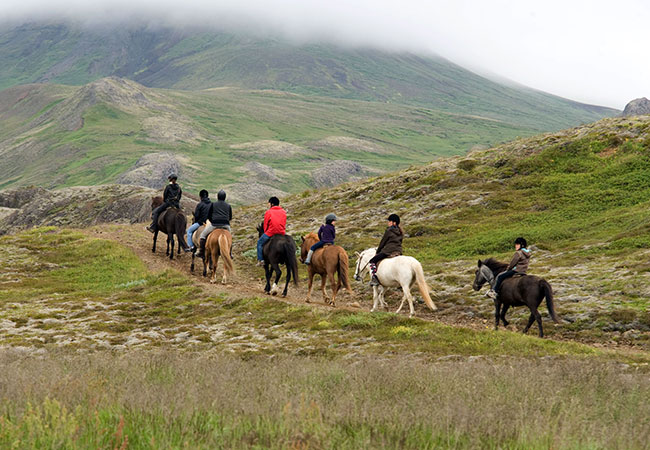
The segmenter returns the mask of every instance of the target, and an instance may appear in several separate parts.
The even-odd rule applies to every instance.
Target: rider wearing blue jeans
[[[207,190],[201,190],[199,194],[201,200],[196,206],[194,213],[194,223],[188,228],[187,233],[187,241],[189,245],[191,251],[194,247],[192,237],[193,233],[202,225],[206,223],[211,203],[208,192]]]
[[[258,266],[264,266],[263,255],[263,249],[265,244],[275,235],[285,235],[286,224],[287,218],[285,210],[279,206],[280,202],[277,197],[273,196],[268,200],[269,208],[265,213],[263,225],[263,233],[260,237],[257,244],[257,252]]]

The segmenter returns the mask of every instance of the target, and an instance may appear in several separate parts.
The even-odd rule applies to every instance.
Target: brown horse
[[[232,260],[230,256],[230,251],[232,244],[232,235],[228,230],[222,229],[214,229],[208,236],[206,243],[206,247],[204,264],[210,265],[211,273],[211,277],[210,282],[215,284],[216,280],[217,265],[220,255],[223,259],[224,263],[224,271],[221,283],[226,285],[228,277],[234,274],[234,269]]]
[[[159,231],[167,234],[167,247],[166,254],[173,260],[174,248],[174,234],[176,234],[179,243],[178,252],[180,254],[182,248],[187,248],[187,244],[185,238],[185,234],[187,226],[187,220],[183,212],[179,209],[171,207],[160,213],[157,222],[157,229],[153,237],[153,243],[152,252],[155,253],[157,237]],[[152,197],[152,203],[151,207],[152,211],[164,202],[161,196]]]
[[[201,234],[205,228],[206,225],[204,224],[194,231],[192,235],[192,241],[193,247],[191,264],[190,271],[193,272],[195,267],[195,258],[196,252],[200,245],[200,238]],[[203,262],[203,271],[202,275],[205,277],[207,274],[207,269],[206,260],[202,258]]]
[[[336,294],[343,284],[349,294],[353,294],[349,283],[348,264],[348,255],[342,247],[337,245],[327,245],[322,248],[315,251],[308,267],[309,284],[308,285],[307,303],[311,302],[311,295],[314,275],[318,273],[321,277],[321,288],[323,295],[323,300],[333,306],[335,306]],[[301,261],[304,262],[310,247],[319,241],[317,234],[312,232],[302,238],[301,253]],[[329,280],[332,293],[331,300],[326,291],[326,280]],[[338,281],[335,280],[335,273],[338,273]]]

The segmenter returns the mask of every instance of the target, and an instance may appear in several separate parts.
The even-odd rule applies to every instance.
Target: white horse
[[[373,307],[370,311],[376,311],[380,302],[382,307],[388,307],[384,300],[385,288],[390,287],[401,287],[404,295],[396,313],[401,311],[405,301],[408,300],[410,309],[410,317],[414,316],[414,312],[413,297],[409,289],[416,283],[421,295],[429,308],[434,312],[437,308],[430,297],[428,286],[425,280],[423,270],[421,265],[415,258],[403,255],[392,258],[388,258],[381,261],[376,274],[381,284],[373,287]],[[370,273],[369,260],[376,255],[376,248],[372,248],[356,254],[358,259],[354,276],[355,280],[362,281],[366,275]]]

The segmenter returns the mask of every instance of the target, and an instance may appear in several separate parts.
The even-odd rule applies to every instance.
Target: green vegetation
[[[471,330],[384,313],[372,314],[298,306],[271,299],[213,295],[207,286],[173,270],[151,274],[128,248],[109,241],[90,238],[77,232],[49,227],[0,238],[0,244],[9,251],[0,253],[0,264],[11,269],[0,275],[0,345],[9,346],[0,352],[0,447],[113,448],[449,448],[643,448],[648,439],[648,385],[646,352],[619,352],[510,333]]]
[[[650,217],[650,122],[647,117],[631,118],[607,119],[588,126],[513,142],[490,150],[473,152],[466,157],[443,160],[359,183],[348,184],[325,191],[309,192],[286,201],[294,232],[302,233],[313,227],[313,221],[334,210],[339,217],[337,241],[351,253],[376,245],[381,235],[387,213],[395,211],[402,216],[408,237],[405,241],[405,252],[421,260],[441,300],[453,304],[453,310],[488,319],[492,316],[491,303],[470,290],[477,258],[495,257],[506,261],[512,255],[514,238],[524,235],[533,246],[532,272],[547,278],[555,288],[559,314],[572,323],[562,327],[567,336],[609,341],[613,339],[647,346],[650,341],[650,322],[647,254],[650,243],[648,236]],[[240,224],[244,228],[262,213],[258,208],[245,212]],[[528,311],[514,312],[516,320],[524,321]]]

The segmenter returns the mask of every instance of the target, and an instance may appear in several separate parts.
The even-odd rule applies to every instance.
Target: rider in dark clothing
[[[370,283],[371,286],[377,286],[380,284],[376,275],[378,262],[386,258],[402,255],[402,242],[404,233],[400,225],[400,217],[396,214],[391,214],[388,218],[388,226],[377,249],[376,255],[369,261],[369,265],[372,276]]]
[[[222,190],[218,194],[218,200],[210,205],[208,213],[208,218],[210,221],[210,225],[206,226],[200,237],[200,249],[196,256],[199,257],[203,257],[205,252],[205,245],[208,236],[214,229],[225,229],[231,232],[230,222],[232,219],[232,207],[225,201],[226,197],[226,192]],[[232,246],[231,248],[231,258],[232,256]]]
[[[526,274],[531,256],[531,252],[527,247],[527,241],[523,237],[519,237],[514,241],[515,249],[515,253],[510,263],[504,272],[500,273],[496,278],[494,288],[488,291],[487,295],[491,297],[496,297],[500,293],[501,285],[506,279],[515,275],[516,274]]]
[[[181,188],[177,183],[177,175],[172,173],[168,177],[169,183],[165,188],[163,196],[163,204],[154,210],[152,214],[152,222],[150,226],[146,227],[147,230],[153,233],[157,232],[157,222],[159,215],[169,207],[180,208],[180,202],[182,194]]]
[[[311,246],[306,258],[305,259],[304,264],[309,265],[314,252],[318,249],[328,244],[334,245],[335,236],[336,232],[335,227],[337,219],[336,215],[332,213],[326,216],[326,223],[320,226],[318,233],[319,240],[320,241]]]
[[[204,189],[200,191],[199,196],[201,200],[196,206],[193,216],[194,216],[194,223],[188,228],[187,233],[187,239],[189,246],[189,252],[194,248],[192,237],[193,233],[201,226],[205,224],[208,218],[209,211],[212,204],[210,200],[208,191]]]

